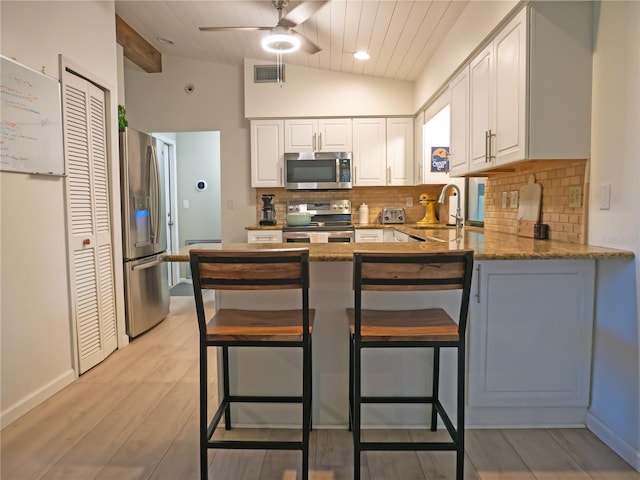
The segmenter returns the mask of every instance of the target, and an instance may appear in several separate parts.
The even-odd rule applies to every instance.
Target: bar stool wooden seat
[[[366,451],[456,451],[456,479],[461,480],[463,476],[464,455],[465,337],[474,251],[468,250],[416,253],[396,252],[354,252],[354,308],[347,310],[350,334],[349,397],[349,426],[353,433],[354,453],[354,479],[360,480],[360,453]],[[370,396],[363,396],[361,390],[362,368],[362,351],[367,348],[427,348],[433,348],[432,394],[428,396]],[[451,438],[451,442],[361,442],[361,409],[363,404],[431,404],[430,430],[436,431],[439,414]],[[458,323],[442,308],[431,308],[407,310],[378,310],[366,309],[363,300],[363,291],[406,291],[461,290]],[[440,348],[449,347],[457,349],[457,361],[456,424],[455,428],[439,398]]]
[[[311,427],[311,337],[315,313],[309,306],[309,254],[307,248],[239,251],[190,250],[190,261],[199,329],[200,379],[200,468],[202,480],[208,479],[208,449],[239,449],[300,450],[302,454],[302,478],[307,480],[309,467],[309,434]],[[302,351],[302,395],[235,395],[229,391],[229,347],[299,347]],[[223,415],[226,430],[231,429],[231,407],[232,403],[293,403],[302,405],[302,416],[301,421],[302,439],[297,441],[212,440],[213,435]],[[202,289],[231,290],[266,290],[299,289],[301,293],[301,308],[288,310],[270,310],[218,309],[210,321],[206,320],[202,293]],[[207,406],[208,391],[207,354],[210,347],[222,347],[222,398],[210,422]]]

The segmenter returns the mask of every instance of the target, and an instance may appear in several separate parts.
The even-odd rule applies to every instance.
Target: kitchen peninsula
[[[313,417],[315,427],[346,427],[348,411],[348,335],[345,309],[353,305],[351,253],[357,249],[415,251],[471,248],[476,252],[469,316],[467,384],[467,426],[537,426],[584,425],[589,401],[596,262],[613,259],[632,260],[633,252],[548,240],[537,240],[466,227],[459,231],[452,229],[419,229],[414,225],[394,225],[397,230],[422,238],[423,242],[395,243],[308,243],[311,263],[310,304],[317,311],[313,336]],[[372,353],[363,376],[363,391],[382,395],[402,391],[409,395],[429,394],[431,353],[408,348],[399,356],[389,357],[381,350]],[[288,383],[295,376],[300,364],[297,352],[245,349],[232,356],[231,362],[239,380],[232,388],[242,393],[297,392],[300,385]],[[455,319],[457,302],[453,292],[369,292],[376,307],[393,309],[394,305],[420,308],[439,301]],[[383,423],[415,427],[428,412],[419,406],[370,405],[363,412],[363,425],[372,426]],[[240,425],[292,425],[299,415],[286,406],[240,405],[233,420]],[[299,299],[286,292],[252,292],[250,301],[247,292],[216,292],[216,302],[230,308],[251,305],[255,308],[280,308]],[[187,261],[189,248],[242,250],[292,247],[292,244],[197,244],[165,255],[165,261]],[[450,405],[454,398],[455,352],[443,351],[441,389],[445,405]]]

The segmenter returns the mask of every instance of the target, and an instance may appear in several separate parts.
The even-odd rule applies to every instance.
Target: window
[[[466,202],[466,224],[476,226],[484,226],[485,189],[486,177],[472,177],[466,179],[465,184],[466,196],[465,194]]]

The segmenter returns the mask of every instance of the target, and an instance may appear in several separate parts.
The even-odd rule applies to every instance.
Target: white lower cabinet
[[[595,260],[564,260],[498,261],[478,261],[475,266],[469,310],[468,405],[472,407],[568,407],[587,406],[589,402],[594,298]]]
[[[383,242],[384,237],[383,234],[384,229],[355,229],[355,242]]]
[[[251,230],[247,232],[248,243],[283,243],[282,230]]]

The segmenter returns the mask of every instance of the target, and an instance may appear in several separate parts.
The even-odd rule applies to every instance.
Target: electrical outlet
[[[582,203],[582,187],[579,185],[569,187],[569,208],[577,208],[581,207]]]
[[[611,184],[601,184],[599,194],[599,204],[600,210],[609,210],[610,208],[611,186]]]
[[[511,191],[510,194],[510,208],[513,209],[518,207],[518,191]]]
[[[182,208],[185,209],[189,209],[190,205],[189,204],[189,200],[187,199],[183,199],[183,204]]]
[[[507,208],[507,192],[502,192],[502,199],[501,206],[503,209]]]
[[[412,207],[413,205],[413,197],[406,197],[406,206],[408,207]]]

